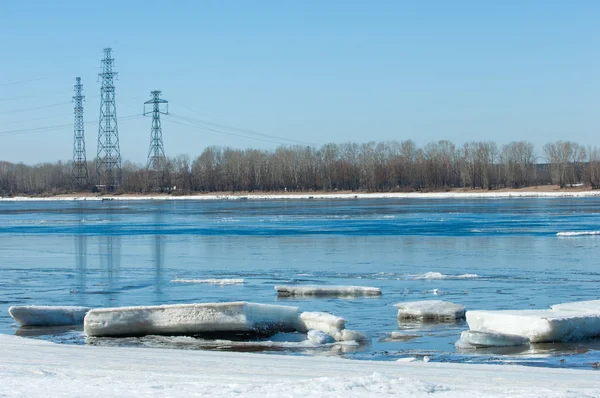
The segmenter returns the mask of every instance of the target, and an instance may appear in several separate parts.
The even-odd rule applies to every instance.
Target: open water
[[[407,199],[256,201],[250,200],[216,201],[0,202],[0,333],[17,334],[64,343],[259,351],[297,355],[338,355],[355,359],[394,360],[407,357],[437,361],[489,363],[518,363],[537,366],[595,368],[600,360],[600,339],[564,344],[539,344],[524,348],[457,351],[454,345],[466,323],[438,324],[398,323],[394,302],[439,298],[463,304],[469,309],[543,309],[560,302],[600,299],[600,234],[600,198],[516,198],[510,199]],[[367,332],[373,341],[366,345],[311,348],[292,340],[301,340],[303,336],[277,336],[266,341],[244,342],[211,341],[182,337],[171,338],[85,339],[80,328],[18,329],[6,310],[11,305],[39,304],[102,307],[239,300],[298,306],[301,311],[325,311],[348,319],[347,328]],[[379,298],[334,298],[278,299],[273,286],[287,284],[358,285],[380,287],[383,293]],[[228,285],[172,283],[176,279],[244,278],[244,284]],[[393,330],[419,336],[407,341],[386,341]]]

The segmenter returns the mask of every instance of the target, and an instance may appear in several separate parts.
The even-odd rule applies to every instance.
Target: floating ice
[[[550,306],[553,311],[579,311],[587,313],[595,313],[600,314],[600,300],[592,300],[588,301],[584,301],[563,303]]]
[[[330,335],[322,331],[318,330],[309,330],[307,334],[307,338],[311,343],[320,345],[323,344],[327,344],[334,343],[335,339]]]
[[[369,337],[365,334],[361,332],[352,330],[345,329],[333,336],[336,341],[354,341],[359,343],[368,341]]]
[[[462,305],[440,300],[427,300],[425,301],[402,302],[394,305],[398,308],[398,319],[419,319],[425,321],[454,321],[463,318],[465,315],[465,307]]]
[[[417,338],[422,337],[422,335],[416,334],[411,334],[399,332],[394,331],[390,333],[390,335],[382,339],[382,341],[391,342],[406,342]]]
[[[592,313],[584,311],[570,310],[501,310],[497,311],[468,311],[466,317],[470,330],[477,331],[516,335],[528,338],[532,343],[545,342],[553,342],[577,340],[600,336],[600,313]]]
[[[246,283],[244,279],[175,279],[170,281],[173,283],[200,284],[214,284],[221,285],[242,284]]]
[[[10,316],[18,322],[22,326],[58,326],[79,325],[83,324],[85,315],[91,308],[76,306],[43,306],[29,305],[27,306],[11,306],[8,310]]]
[[[381,291],[379,288],[358,286],[274,286],[279,296],[285,297],[294,296],[348,296],[352,297],[365,296],[381,296]]]
[[[422,279],[427,280],[450,279],[466,279],[479,278],[479,275],[475,274],[448,275],[443,274],[439,272],[426,272],[428,273],[417,275],[412,276],[418,280]]]
[[[526,345],[530,342],[528,338],[516,335],[512,335],[489,332],[484,332],[468,330],[461,333],[460,339],[456,342],[456,346],[462,348],[466,348],[470,347],[474,348],[485,347],[508,347]]]
[[[139,307],[130,307],[99,309],[92,310],[86,315],[84,323],[84,331],[89,336],[133,336],[153,334],[162,335],[196,334],[206,332],[248,332],[270,334],[280,331],[295,331],[298,321],[298,307],[261,304],[243,302],[186,304]]]
[[[600,235],[600,231],[568,231],[566,232],[559,232],[555,235],[563,237],[584,236],[589,236]]]
[[[298,331],[305,332],[312,329],[321,331],[330,335],[333,336],[345,329],[345,325],[347,321],[343,318],[324,312],[304,312],[300,314],[298,321]]]

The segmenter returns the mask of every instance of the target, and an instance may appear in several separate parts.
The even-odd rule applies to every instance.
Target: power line
[[[37,110],[41,109],[54,107],[69,104],[72,102],[62,102],[60,103],[56,103],[52,104],[44,105],[28,108],[0,112],[0,115],[8,114],[25,112],[33,110]]]
[[[262,133],[249,129],[241,128],[225,124],[212,122],[200,119],[196,119],[196,122],[206,124],[211,126],[218,127],[233,130],[242,133],[253,135],[257,135],[262,137],[281,140],[303,145],[316,146],[316,144],[309,142],[287,138],[279,136]],[[202,115],[202,113],[195,110],[185,105],[178,103],[175,104],[197,114]]]
[[[58,130],[59,129],[70,128],[74,127],[72,123],[68,124],[48,126],[44,126],[35,128],[23,129],[0,131],[0,134],[5,135],[11,135],[33,133],[38,132]],[[126,120],[133,120],[142,118],[144,116],[141,114],[135,114],[118,118],[123,121]],[[95,121],[84,122],[85,125],[93,124],[97,124],[100,120],[93,120]]]
[[[264,134],[260,134],[260,136],[255,136],[244,134],[244,130],[234,128],[230,128],[231,130],[238,131],[238,133],[227,131],[225,125],[221,125],[178,115],[170,114],[170,116],[183,120],[189,123],[193,126],[204,130],[227,135],[265,142],[274,143],[281,145],[289,145],[291,140],[292,143],[303,145],[313,146],[316,144],[301,141],[288,139],[283,137],[273,136]],[[208,127],[212,125],[213,127]]]
[[[216,132],[214,133],[229,135],[243,138],[247,139],[273,143],[281,145],[285,145],[285,142],[278,141],[262,138],[249,136],[245,135],[221,130],[201,125],[197,122],[192,119],[176,115],[171,113],[168,115],[172,118],[175,118],[190,123],[186,126],[193,127],[207,131]]]
[[[6,86],[22,84],[27,83],[51,79],[57,77],[61,77],[65,75],[53,75],[51,76],[41,77],[18,81],[4,83],[0,84],[0,87],[6,87]]]

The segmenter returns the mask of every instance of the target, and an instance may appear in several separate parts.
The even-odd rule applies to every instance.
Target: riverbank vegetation
[[[406,141],[330,144],[318,148],[301,146],[282,146],[273,150],[237,149],[226,147],[208,147],[195,159],[182,155],[166,159],[157,170],[150,170],[143,165],[125,161],[122,168],[123,174],[122,184],[115,192],[130,193],[167,192],[184,194],[194,192],[316,192],[347,191],[384,192],[441,191],[458,188],[491,190],[506,188],[518,188],[554,184],[563,188],[582,185],[594,188],[600,187],[600,149],[584,146],[568,141],[549,142],[537,151],[532,143],[525,141],[512,142],[502,146],[490,141],[470,142],[459,147],[448,141],[438,141],[419,147],[411,140]],[[71,162],[60,162],[32,165],[0,162],[0,196],[55,194],[95,190],[96,174],[94,161],[88,164],[90,183],[86,186],[74,186]]]

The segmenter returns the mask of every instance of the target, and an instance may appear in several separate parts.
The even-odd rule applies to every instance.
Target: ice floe
[[[384,337],[381,341],[390,342],[405,342],[413,340],[417,338],[422,337],[422,335],[418,334],[414,334],[392,331],[388,336]]]
[[[375,296],[381,296],[381,289],[375,287],[353,286],[275,286],[278,295],[282,297],[297,296],[306,296],[329,297],[333,296],[344,297]]]
[[[452,279],[468,279],[479,278],[479,275],[475,274],[448,275],[443,274],[439,272],[428,272],[423,274],[413,275],[413,278],[419,280],[421,279],[426,280],[431,280]]]
[[[504,334],[492,332],[484,332],[468,330],[462,332],[459,340],[454,344],[460,348],[469,348],[492,347],[511,347],[515,346],[528,345],[530,342],[528,338],[521,336]]]
[[[265,334],[270,334],[281,331],[295,331],[298,323],[298,307],[240,302],[221,303],[183,304],[140,307],[131,307],[96,309],[89,311],[85,318],[84,325],[84,332],[89,336],[130,336],[156,334],[167,334],[171,335],[184,334],[190,335],[209,332],[245,332]]]
[[[306,332],[310,330],[318,330],[333,336],[345,329],[346,319],[324,312],[304,312],[300,314],[298,321],[298,331],[302,332]]]
[[[588,300],[590,301],[585,301],[571,302],[552,305],[551,309],[555,311],[580,311],[586,313],[591,313],[600,314],[600,300]]]
[[[244,279],[218,279],[214,278],[212,279],[176,279],[169,281],[172,283],[196,284],[208,284],[223,285],[242,284],[246,283]]]
[[[398,310],[398,320],[410,319],[414,319],[426,321],[452,322],[465,316],[465,307],[462,305],[446,301],[438,300],[427,300],[423,301],[401,302],[394,305]]]
[[[22,326],[58,326],[79,325],[83,324],[85,315],[91,308],[76,306],[52,306],[28,305],[26,306],[12,306],[8,309],[9,315]]]
[[[577,303],[567,303],[554,305],[554,309],[542,310],[509,310],[487,311],[468,311],[466,317],[470,330],[516,335],[528,338],[532,343],[569,341],[578,340],[600,336],[600,312],[592,311],[593,305],[588,302],[581,302]]]
[[[555,235],[562,237],[566,237],[585,236],[591,236],[600,235],[600,231],[566,231],[564,232],[559,232]]]

